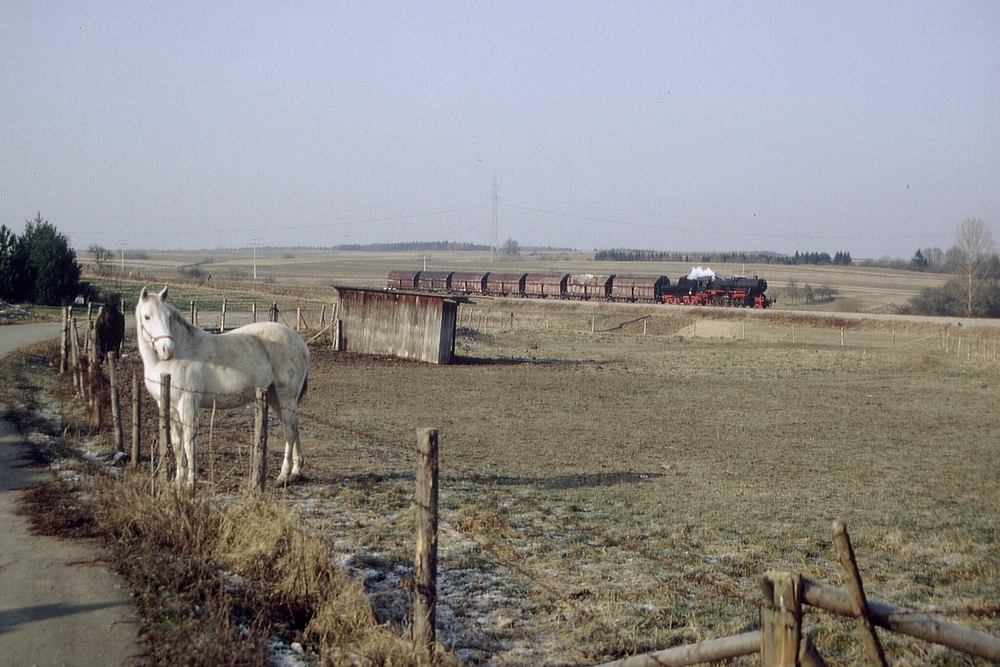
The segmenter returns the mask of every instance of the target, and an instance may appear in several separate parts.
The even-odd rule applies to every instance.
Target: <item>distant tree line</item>
[[[618,248],[620,249],[596,250],[595,255],[595,261],[634,261],[638,262],[655,261],[667,262],[672,261],[686,261],[678,257],[682,253],[671,253],[662,251],[658,251],[631,249]]]
[[[378,243],[368,244],[348,244],[336,246],[334,250],[349,251],[394,252],[403,252],[452,251],[492,251],[491,246],[478,244],[444,241],[435,242]]]
[[[60,305],[68,303],[75,299],[80,290],[81,267],[67,239],[48,222],[42,219],[39,213],[35,220],[27,220],[24,231],[20,236],[4,225],[0,226],[0,298],[8,302],[48,305]]]
[[[671,252],[618,248],[620,249],[597,250],[595,254],[595,261],[634,261],[639,262],[652,261],[665,262],[736,263],[773,264],[795,265],[801,264],[849,266],[853,263],[849,252],[837,252],[831,257],[830,253],[820,252],[801,253],[797,251],[792,255],[769,252],[753,252],[749,253],[725,252],[694,253]]]
[[[849,266],[853,263],[849,252],[838,251],[831,257],[830,253],[822,252],[817,252],[801,253],[797,251],[791,256],[779,256],[779,258],[775,263],[790,265],[822,265]]]

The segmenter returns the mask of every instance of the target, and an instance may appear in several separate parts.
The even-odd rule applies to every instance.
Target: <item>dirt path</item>
[[[24,467],[22,459],[27,446],[14,426],[0,418],[0,656],[4,665],[25,665],[106,666],[135,664],[140,653],[137,637],[138,623],[133,605],[120,580],[103,566],[100,550],[86,544],[32,535],[26,519],[15,514],[22,489],[51,475],[48,470]],[[58,324],[0,326],[0,357],[20,347],[57,335]]]

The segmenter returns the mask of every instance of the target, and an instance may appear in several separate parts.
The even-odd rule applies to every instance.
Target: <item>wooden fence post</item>
[[[801,578],[797,573],[768,571],[762,576],[761,585],[764,599],[761,610],[761,666],[766,667],[778,667],[799,666],[802,612],[801,603]]]
[[[140,426],[141,423],[140,418],[141,414],[140,401],[141,394],[138,373],[134,372],[132,378],[132,429],[131,466],[138,466],[140,458],[140,435],[141,431]]]
[[[256,389],[254,438],[251,453],[251,467],[249,481],[249,490],[254,493],[264,493],[267,468],[266,462],[267,450],[267,439],[268,407],[266,395],[266,390],[260,388]]]
[[[873,625],[855,556],[845,525],[841,521],[835,520],[831,527],[832,538],[837,552],[838,558],[845,573],[847,589],[851,596],[853,608],[858,626],[861,631],[866,651],[872,664],[881,667],[887,667],[887,661],[884,652]]]
[[[257,308],[256,303],[255,301],[251,303],[252,322],[255,323],[257,322]]]
[[[223,298],[222,303],[221,313],[220,330],[220,334],[225,332],[226,323],[227,305],[227,300]]]
[[[62,338],[60,352],[60,374],[65,374],[69,367],[69,306],[63,308],[63,321]]]
[[[195,303],[193,299],[190,302],[190,318],[189,316],[190,322],[194,325],[196,325],[196,314]]]
[[[115,452],[124,453],[123,440],[123,433],[116,371],[117,355],[116,351],[108,351],[108,358],[110,393],[113,430],[113,436],[115,447]]]
[[[342,320],[337,319],[334,326],[333,343],[333,347],[334,351],[340,351],[343,349],[342,326]]]
[[[436,587],[438,510],[438,430],[433,428],[422,428],[417,430],[417,485],[415,498],[416,506],[417,543],[414,575],[415,583],[413,614],[413,637],[418,646],[431,653],[436,639],[435,623],[437,591]]]
[[[166,458],[170,443],[170,408],[171,404],[170,395],[171,375],[163,372],[160,376],[160,392],[159,445],[159,457],[155,468],[159,478],[164,483],[168,481],[168,469],[166,463]]]
[[[85,388],[83,392],[89,409],[89,419],[92,432],[100,433],[103,425],[102,407],[97,385],[97,378],[99,373],[97,360],[96,345],[94,338],[94,326],[91,320],[86,331],[81,358],[86,360],[86,380],[83,384]],[[83,372],[81,368],[81,382],[83,382]]]
[[[71,317],[69,333],[70,342],[71,360],[70,364],[72,369],[74,381],[74,390],[82,395],[84,391],[84,386],[80,364],[80,350],[79,339],[77,333],[77,323],[75,317]]]

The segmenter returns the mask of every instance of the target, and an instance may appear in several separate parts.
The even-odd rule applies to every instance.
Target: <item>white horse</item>
[[[161,385],[160,374],[170,373],[171,419],[171,439],[177,463],[176,484],[193,487],[196,475],[197,435],[200,407],[236,408],[253,401],[258,388],[267,390],[268,405],[279,409],[285,438],[284,458],[278,482],[285,483],[300,480],[303,461],[298,425],[297,407],[306,390],[309,348],[298,334],[283,324],[268,322],[250,324],[220,335],[211,334],[189,323],[176,308],[167,302],[168,288],[152,295],[143,287],[135,311],[138,346],[143,360],[146,387],[155,400],[160,403]]]

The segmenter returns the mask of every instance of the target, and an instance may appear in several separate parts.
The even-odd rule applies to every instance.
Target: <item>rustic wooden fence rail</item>
[[[867,600],[859,606],[858,591],[863,592],[846,529],[841,522],[835,521],[831,530],[848,580],[856,580],[846,591],[788,572],[768,572],[763,575],[761,585],[764,596],[761,612],[761,630],[626,658],[602,664],[597,667],[679,667],[732,658],[760,652],[762,666],[804,665],[808,667],[826,664],[802,631],[803,604],[843,616],[858,619],[869,660],[874,665],[887,664],[873,626],[941,645],[972,656],[1000,663],[1000,638],[930,615],[877,600]]]

